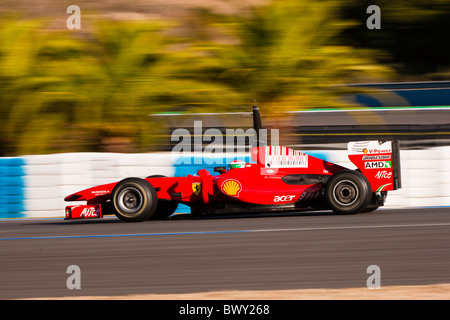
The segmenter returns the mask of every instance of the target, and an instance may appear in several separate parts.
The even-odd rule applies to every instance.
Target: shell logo
[[[232,179],[228,179],[222,183],[221,187],[222,193],[223,191],[226,195],[234,197],[238,197],[240,192],[242,189],[242,187],[239,181]]]

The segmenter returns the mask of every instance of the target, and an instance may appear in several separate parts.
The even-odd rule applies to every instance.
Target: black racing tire
[[[163,200],[158,200],[158,205],[155,212],[149,219],[152,220],[160,220],[165,219],[173,214],[178,207],[179,202],[175,201]],[[148,178],[164,178],[167,176],[161,175],[152,175],[147,177]]]
[[[158,198],[154,187],[146,180],[138,178],[126,178],[117,183],[117,185],[113,188],[111,200],[114,207],[116,216],[120,219],[127,222],[139,222],[150,219],[155,212],[158,204]]]
[[[160,220],[165,219],[172,215],[178,207],[179,202],[173,201],[160,200],[159,199],[157,208],[155,212],[149,219],[152,220]]]
[[[363,212],[367,213],[372,212],[378,209],[379,207],[379,205],[373,204],[369,204],[365,209]]]
[[[365,208],[363,212],[368,213],[377,210],[379,208],[380,204],[377,204],[376,195],[376,194],[372,192],[371,199],[367,207]]]
[[[366,209],[370,202],[372,197],[372,193],[370,183],[366,177],[361,173],[357,171],[345,170],[347,171],[342,171],[335,174],[327,181],[325,188],[325,198],[328,205],[335,213],[342,214],[353,214],[362,212]]]

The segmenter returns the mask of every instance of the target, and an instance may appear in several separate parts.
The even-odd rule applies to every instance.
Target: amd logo
[[[366,170],[367,169],[378,169],[387,168],[391,168],[391,161],[375,161],[373,162],[366,162],[364,166]]]

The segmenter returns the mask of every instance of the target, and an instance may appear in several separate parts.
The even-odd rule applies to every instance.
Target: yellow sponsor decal
[[[221,189],[225,194],[229,196],[238,197],[240,192],[242,189],[242,187],[239,181],[232,179],[228,179],[222,183]]]
[[[193,182],[195,183],[192,183],[192,189],[195,195],[199,195],[201,191],[201,183],[197,182]]]

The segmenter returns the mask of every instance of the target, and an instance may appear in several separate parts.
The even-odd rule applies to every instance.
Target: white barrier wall
[[[24,163],[21,171],[16,170],[23,180],[23,192],[17,192],[15,203],[22,202],[21,212],[0,212],[0,218],[20,216],[33,217],[63,217],[66,204],[64,197],[77,191],[97,185],[116,181],[128,177],[144,177],[156,174],[168,176],[184,175],[188,172],[193,174],[204,165],[191,166],[185,165],[174,166],[171,153],[127,154],[95,153],[67,153],[69,154],[41,155],[19,157],[19,160]],[[387,200],[386,207],[450,206],[450,147],[438,147],[420,150],[401,150],[402,189],[389,193]],[[347,158],[347,151],[319,151],[320,155],[326,160],[340,164],[349,168],[356,168]],[[3,170],[0,174],[11,176],[8,170]]]
[[[25,173],[25,201],[26,217],[42,217],[63,216],[65,207],[67,203],[63,200],[65,196],[86,188],[101,184],[110,183],[128,177],[144,177],[156,174],[171,176],[175,173],[170,154],[122,154],[100,153],[69,153],[63,154],[23,157],[26,164],[24,169]]]
[[[439,147],[426,150],[409,150],[401,152],[402,170],[402,178],[403,188],[396,192],[392,192],[389,200],[387,204],[393,206],[450,206],[450,147]]]

